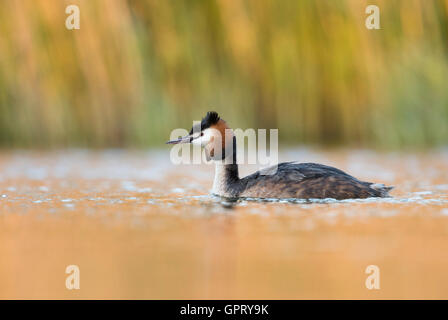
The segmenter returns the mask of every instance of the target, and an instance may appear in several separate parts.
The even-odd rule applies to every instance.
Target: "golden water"
[[[266,202],[241,201],[232,207],[208,195],[213,176],[213,166],[175,166],[170,163],[168,151],[134,152],[116,150],[91,152],[76,150],[56,152],[3,152],[0,156],[0,298],[123,298],[152,299],[253,298],[280,299],[315,298],[448,298],[448,151],[419,153],[378,153],[360,150],[347,150],[326,152],[303,149],[292,149],[279,155],[282,161],[318,162],[338,167],[364,180],[395,186],[391,199],[310,203]],[[69,290],[65,288],[66,267],[73,264],[80,267],[80,290]],[[380,290],[368,290],[365,285],[367,265],[377,265],[380,269]],[[244,167],[241,173],[246,175],[256,168]]]

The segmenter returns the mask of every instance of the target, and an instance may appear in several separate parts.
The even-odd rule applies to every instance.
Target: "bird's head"
[[[190,143],[194,145],[198,145],[205,149],[206,153],[207,159],[218,160],[222,160],[228,156],[233,149],[229,147],[233,145],[233,133],[224,120],[219,117],[218,113],[210,110],[203,119],[192,127],[188,135],[175,140],[168,141],[167,144],[171,144]]]

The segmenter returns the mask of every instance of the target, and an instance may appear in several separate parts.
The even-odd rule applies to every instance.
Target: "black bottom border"
[[[427,316],[433,312],[444,312],[438,314],[445,314],[448,304],[447,300],[425,300],[421,301],[413,300],[54,300],[2,300],[0,304],[1,311],[11,311],[13,315],[17,316],[24,312],[35,314],[58,315],[63,316],[67,315],[81,317],[96,315],[101,316],[129,316],[133,314],[138,314],[139,318],[148,319],[292,319],[303,317],[321,316],[328,313],[336,315],[352,315],[358,318],[375,317],[381,318],[393,311],[400,315],[410,313],[414,316],[420,315]]]

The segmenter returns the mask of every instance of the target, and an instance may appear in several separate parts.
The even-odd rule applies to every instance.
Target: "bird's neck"
[[[232,197],[236,196],[235,192],[237,192],[236,186],[238,185],[239,181],[238,165],[235,163],[230,164],[220,163],[215,163],[215,175],[214,179],[212,192],[217,195],[225,197]]]
[[[215,160],[215,174],[212,191],[214,195],[218,195],[224,197],[237,197],[239,190],[239,185],[240,181],[239,176],[238,165],[236,159],[236,142],[234,139],[234,143],[231,154],[226,156],[226,158],[222,160]]]

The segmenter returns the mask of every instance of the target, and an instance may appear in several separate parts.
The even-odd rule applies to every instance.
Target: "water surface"
[[[338,167],[364,180],[394,185],[391,198],[337,201],[329,199],[322,201],[257,201],[243,200],[232,204],[210,196],[214,167],[207,165],[175,166],[170,163],[168,151],[90,151],[78,150],[43,152],[16,151],[0,153],[0,298],[131,298],[144,299],[261,298],[265,299],[334,298],[448,298],[448,152],[443,150],[423,153],[386,153],[361,150],[316,151],[305,149],[289,149],[280,154],[280,161],[317,162]],[[65,267],[72,264],[79,265],[81,274],[81,290],[65,289]],[[367,290],[365,268],[372,264],[380,267],[380,290]],[[257,168],[248,166],[241,169],[241,175],[252,173]]]

